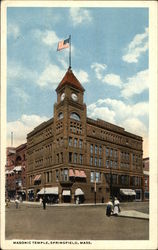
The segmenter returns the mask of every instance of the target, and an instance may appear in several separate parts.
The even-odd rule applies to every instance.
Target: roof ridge
[[[56,89],[56,91],[57,91],[67,84],[69,84],[74,87],[82,91],[84,91],[85,90],[77,78],[74,74],[71,68],[72,67],[69,67],[63,78]]]

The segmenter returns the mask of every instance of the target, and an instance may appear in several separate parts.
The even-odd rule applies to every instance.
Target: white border
[[[149,141],[150,145],[150,239],[145,241],[91,241],[93,245],[85,245],[82,249],[148,249],[157,249],[157,212],[157,182],[158,184],[157,175],[157,92],[157,23],[157,1],[111,1],[113,2],[107,1],[59,1],[3,1],[1,7],[1,21],[2,27],[1,52],[3,52],[2,56],[1,71],[1,121],[3,121],[1,124],[1,189],[1,235],[2,249],[69,249],[74,249],[74,245],[56,245],[53,247],[53,245],[18,245],[14,246],[11,241],[5,241],[4,226],[5,225],[4,206],[5,193],[4,184],[5,179],[4,168],[6,160],[6,87],[6,17],[6,8],[9,7],[57,7],[78,7],[131,7],[129,8],[138,7],[149,7],[149,55],[150,83],[150,129],[149,127],[150,139]],[[81,249],[80,245],[75,245],[75,249]]]

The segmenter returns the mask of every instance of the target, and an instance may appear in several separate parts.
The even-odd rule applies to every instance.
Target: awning
[[[80,177],[86,178],[87,177],[84,171],[82,169],[80,172]]]
[[[86,178],[86,175],[84,171],[82,170],[78,171],[80,170],[75,170],[75,177]]]
[[[71,194],[70,190],[63,190],[62,195],[65,196],[71,196]]]
[[[136,194],[135,190],[129,189],[120,189],[120,193],[124,195],[128,195],[131,196],[136,195]]]
[[[84,191],[83,193],[82,189],[78,188],[75,190],[75,195],[84,195]]]
[[[69,169],[69,177],[74,177],[75,175],[73,169]]]
[[[80,171],[79,170],[75,170],[75,177],[80,177]]]
[[[37,193],[38,195],[43,194],[53,194],[58,195],[58,187],[45,187],[47,188],[43,188]]]
[[[34,183],[36,181],[39,181],[41,178],[41,174],[37,175],[36,175],[34,179]]]
[[[18,171],[22,171],[22,166],[17,166],[15,167],[14,167],[13,171],[20,172]]]

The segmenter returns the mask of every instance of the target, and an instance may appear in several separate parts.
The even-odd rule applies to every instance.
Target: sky
[[[71,33],[72,51],[72,70],[85,89],[84,101],[87,105],[87,116],[95,119],[99,118],[111,123],[124,127],[126,131],[142,136],[144,141],[144,157],[148,156],[149,105],[148,58],[148,8],[80,8],[74,7],[70,8],[48,7],[8,7],[7,10],[7,145],[11,146],[11,132],[14,132],[14,147],[26,141],[26,135],[42,122],[47,120],[53,116],[53,106],[56,101],[56,94],[55,90],[68,68],[69,64],[69,49],[67,49],[57,52],[57,45],[59,41],[67,38]]]

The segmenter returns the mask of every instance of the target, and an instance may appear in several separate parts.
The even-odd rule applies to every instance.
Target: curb
[[[135,219],[149,220],[149,218],[141,217],[134,216],[122,215],[118,215],[118,217],[130,218]]]

